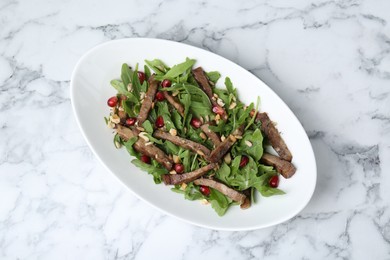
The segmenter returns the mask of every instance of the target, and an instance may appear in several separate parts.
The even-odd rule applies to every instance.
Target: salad
[[[280,175],[288,179],[297,171],[292,162],[292,155],[267,113],[258,111],[259,101],[246,105],[239,100],[237,91],[228,77],[224,79],[225,88],[220,87],[220,73],[216,71],[205,72],[201,67],[194,68],[196,60],[187,58],[184,62],[170,67],[160,60],[145,60],[146,65],[141,69],[136,65],[133,70],[126,62],[121,69],[121,78],[112,80],[111,85],[117,90],[117,95],[109,98],[107,104],[110,108],[110,114],[105,120],[108,127],[115,130],[114,143],[117,148],[125,147],[131,156],[135,156],[131,163],[152,175],[156,184],[172,185],[172,191],[185,195],[186,200],[200,200],[204,204],[210,204],[220,217],[224,215],[230,206],[239,205],[243,209],[249,208],[258,193],[265,197],[284,194],[282,190],[278,189]],[[277,155],[266,152],[268,146],[273,148]]]

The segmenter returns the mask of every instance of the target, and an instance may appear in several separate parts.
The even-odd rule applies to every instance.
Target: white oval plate
[[[304,130],[297,118],[287,106],[273,91],[254,75],[232,62],[220,56],[201,49],[180,43],[157,39],[136,38],[111,41],[97,46],[90,50],[80,59],[73,72],[71,82],[71,98],[73,107],[78,123],[85,138],[94,153],[107,168],[128,188],[141,199],[147,202],[166,213],[193,224],[204,227],[221,230],[249,230],[267,227],[283,222],[295,216],[307,205],[314,191],[316,182],[316,165],[312,147]],[[277,126],[293,155],[293,162],[297,169],[296,174],[289,180],[281,178],[279,187],[285,191],[285,195],[264,198],[258,195],[256,204],[246,210],[242,210],[237,206],[231,207],[223,217],[219,217],[210,206],[201,205],[198,201],[187,201],[182,195],[173,192],[165,184],[155,185],[151,176],[131,164],[131,157],[124,149],[118,150],[113,145],[113,131],[105,126],[103,117],[108,115],[109,109],[106,104],[108,98],[116,94],[115,90],[109,84],[111,79],[120,78],[121,65],[125,62],[133,66],[138,62],[142,69],[145,59],[151,60],[157,58],[162,60],[170,66],[184,61],[186,57],[194,58],[206,71],[219,71],[222,75],[218,85],[223,86],[224,76],[229,76],[239,92],[240,99],[245,103],[256,102],[257,96],[261,97],[261,111],[268,112],[272,120],[277,122]]]

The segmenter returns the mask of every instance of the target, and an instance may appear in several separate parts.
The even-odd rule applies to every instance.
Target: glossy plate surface
[[[198,226],[221,230],[248,230],[257,229],[274,225],[290,219],[300,212],[308,203],[314,191],[316,183],[316,162],[310,142],[302,126],[290,109],[271,89],[255,76],[236,64],[220,56],[198,48],[175,42],[156,39],[135,38],[111,41],[97,46],[89,51],[80,59],[73,72],[71,82],[71,98],[74,111],[78,123],[87,142],[94,153],[112,174],[116,176],[124,185],[140,198],[166,213]],[[218,71],[223,75],[217,85],[223,87],[224,77],[229,75],[234,85],[238,89],[239,97],[244,103],[256,102],[257,96],[261,96],[261,105],[260,110],[267,112],[272,120],[277,122],[277,126],[293,155],[293,162],[297,169],[296,174],[289,180],[281,178],[279,187],[288,194],[266,198],[258,196],[256,204],[246,210],[242,210],[237,206],[231,207],[223,217],[219,217],[210,206],[205,206],[196,201],[186,201],[182,195],[173,192],[165,184],[158,185],[154,184],[152,176],[140,170],[130,163],[131,159],[125,149],[117,150],[113,144],[113,131],[105,126],[103,117],[108,115],[109,109],[106,103],[108,98],[116,94],[115,90],[109,84],[111,79],[120,78],[121,65],[125,62],[133,66],[138,62],[142,69],[145,59],[160,59],[170,66],[184,61],[186,57],[194,58],[206,71]]]

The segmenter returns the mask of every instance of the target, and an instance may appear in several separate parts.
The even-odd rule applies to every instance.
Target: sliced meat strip
[[[286,144],[280,135],[278,131],[268,116],[267,113],[257,113],[256,120],[260,120],[261,122],[261,129],[268,138],[272,146],[278,154],[279,155],[281,159],[291,162],[292,160],[292,155]]]
[[[205,166],[194,171],[182,174],[168,174],[162,175],[163,182],[167,185],[174,185],[191,182],[192,181],[202,176],[211,170],[217,167],[217,163],[212,163],[210,164]]]
[[[212,142],[215,145],[213,146],[217,146],[221,143],[220,138],[217,134],[209,129],[210,124],[206,123],[207,124],[204,124],[200,127],[201,129]]]
[[[212,162],[219,162],[225,155],[237,140],[233,135],[229,135],[227,138],[216,147],[215,148],[211,153],[209,157],[209,161]]]
[[[295,166],[291,163],[282,159],[277,156],[268,153],[264,153],[260,161],[266,165],[272,166],[275,167],[276,171],[280,173],[284,178],[289,178],[295,174],[296,170]]]
[[[159,81],[156,81],[152,75],[149,79],[149,87],[145,95],[145,97],[142,103],[138,117],[138,125],[142,127],[143,122],[148,118],[148,115],[152,107],[152,104],[155,97],[156,92],[157,92]]]
[[[225,122],[227,119],[227,114],[225,110],[220,106],[217,103],[213,98],[213,93],[212,88],[209,83],[209,81],[202,67],[198,67],[192,71],[192,73],[195,79],[200,86],[209,98],[211,103],[212,103],[213,107],[216,106],[220,107],[223,111],[223,115],[222,113],[221,117]]]
[[[153,144],[150,144],[146,145],[145,139],[139,138],[138,139],[133,145],[133,148],[137,151],[150,157],[155,159],[155,160],[163,165],[166,169],[171,170],[173,165],[173,161],[160,149]],[[135,129],[133,130],[129,128],[119,125],[116,126],[116,131],[119,135],[120,137],[126,141],[134,137],[138,137],[138,133],[139,131]]]
[[[184,117],[184,108],[183,106],[177,98],[171,95],[166,91],[162,91],[163,94],[166,100],[171,104],[172,104],[182,117]]]
[[[120,119],[120,121],[123,125],[126,121],[127,117],[127,113],[124,111],[118,110],[118,115]]]
[[[210,150],[206,147],[201,144],[195,142],[178,136],[174,136],[167,132],[161,131],[162,130],[157,130],[153,133],[154,137],[162,139],[167,140],[179,146],[193,151],[206,158],[210,155]]]
[[[233,200],[242,204],[245,202],[246,196],[243,194],[227,186],[226,185],[211,179],[210,179],[201,178],[194,181],[194,184],[199,185],[207,186],[217,190]]]
[[[240,206],[241,209],[246,209],[250,207],[251,205],[251,190],[250,188],[245,190],[244,189],[243,193],[246,197],[244,201]]]

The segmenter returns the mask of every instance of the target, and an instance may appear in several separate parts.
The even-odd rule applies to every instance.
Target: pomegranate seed
[[[279,178],[276,174],[275,176],[271,177],[269,181],[269,183],[270,187],[275,188],[277,188],[279,183]]]
[[[163,127],[165,124],[164,125],[164,120],[162,116],[158,116],[155,122],[156,127],[159,128]]]
[[[160,91],[156,93],[155,98],[159,101],[161,101],[165,100],[164,94]]]
[[[126,125],[128,126],[132,126],[136,123],[137,119],[134,117],[129,117],[131,118],[127,118],[126,121]]]
[[[209,196],[211,192],[209,187],[201,185],[199,189],[202,194],[206,196]]]
[[[138,78],[140,82],[140,84],[143,84],[144,80],[145,82],[146,77],[145,73],[140,71],[138,71],[137,74]]]
[[[195,128],[199,128],[201,125],[202,124],[200,119],[196,118],[192,118],[190,124]]]
[[[145,155],[142,155],[140,159],[141,159],[141,161],[147,164],[150,164],[151,162],[151,158]]]
[[[249,158],[246,156],[244,154],[241,158],[240,164],[239,167],[241,168],[245,167],[248,163],[249,162]]]
[[[163,88],[167,88],[171,86],[171,81],[167,79],[166,79],[162,81],[161,85]]]
[[[216,106],[213,106],[212,111],[216,114],[223,115],[224,113],[224,112],[223,108],[218,105],[214,105]]]
[[[176,173],[180,174],[184,172],[184,165],[182,164],[175,164],[174,167],[174,171],[175,169]]]
[[[116,96],[112,96],[114,97],[109,98],[107,102],[107,105],[111,107],[115,107],[116,106],[118,102],[118,98]]]

